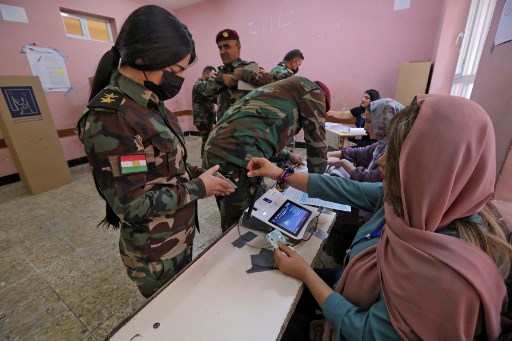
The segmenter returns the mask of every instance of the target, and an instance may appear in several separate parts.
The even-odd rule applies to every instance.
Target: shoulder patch
[[[114,89],[105,88],[96,95],[90,102],[87,107],[91,109],[98,108],[102,108],[117,111],[121,105],[124,95],[122,92]]]

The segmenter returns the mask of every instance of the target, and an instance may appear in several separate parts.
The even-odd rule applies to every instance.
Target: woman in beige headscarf
[[[381,339],[384,334],[387,339],[398,337],[409,340],[452,340],[497,339],[502,330],[507,297],[504,280],[509,274],[512,251],[496,213],[488,202],[493,193],[495,181],[495,140],[493,126],[486,112],[477,104],[467,99],[445,95],[424,95],[417,98],[413,104],[395,116],[390,125],[388,150],[380,164],[385,165],[385,221],[379,243],[375,243],[379,233],[376,229],[370,232],[374,237],[366,239],[359,234],[355,238],[358,248],[366,243],[371,244],[349,260],[335,291],[326,285],[306,263],[293,250],[282,244],[275,254],[276,262],[282,272],[304,281],[323,310],[324,316],[330,321],[334,339]],[[290,185],[309,190],[311,185],[322,188],[320,179],[308,180],[308,175],[294,174],[288,178]],[[278,172],[263,160],[255,160],[249,166],[250,174],[274,176]]]

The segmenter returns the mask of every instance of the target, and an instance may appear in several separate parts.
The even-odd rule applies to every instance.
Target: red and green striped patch
[[[139,154],[135,155],[123,155],[119,156],[121,174],[127,174],[143,172],[147,172],[147,166],[146,159],[144,154]]]

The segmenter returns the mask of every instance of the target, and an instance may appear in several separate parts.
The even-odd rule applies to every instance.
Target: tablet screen
[[[280,207],[270,219],[269,221],[283,229],[289,233],[294,236],[298,235],[310,216],[312,212],[300,206],[289,200],[286,200],[284,204]]]

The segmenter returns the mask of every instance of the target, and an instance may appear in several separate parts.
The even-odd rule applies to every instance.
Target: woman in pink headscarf
[[[385,210],[385,224],[380,230],[362,226],[349,252],[349,261],[334,291],[323,282],[298,254],[284,244],[275,252],[276,263],[282,272],[304,281],[319,304],[330,325],[325,335],[332,335],[335,339],[362,340],[382,339],[431,340],[452,340],[497,339],[502,331],[507,301],[507,294],[504,280],[509,274],[512,251],[496,211],[489,202],[494,190],[496,166],[494,129],[488,115],[478,104],[464,98],[445,95],[424,95],[418,97],[412,104],[393,118],[388,134],[389,142],[387,152],[379,162],[384,166]],[[290,185],[309,191],[322,186],[322,181],[305,174],[294,174],[288,178]],[[249,174],[274,176],[277,172],[270,163],[260,159],[248,164]],[[357,254],[350,254],[358,248]]]

